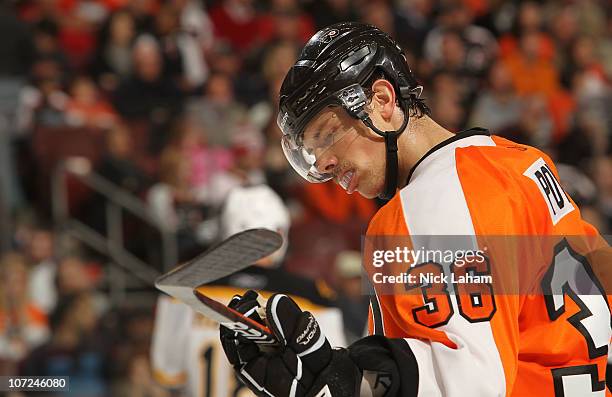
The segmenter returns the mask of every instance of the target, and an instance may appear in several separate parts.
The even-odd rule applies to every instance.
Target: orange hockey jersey
[[[608,348],[612,334],[609,304],[602,275],[610,261],[600,260],[597,269],[590,259],[609,255],[609,248],[593,227],[582,220],[577,205],[563,192],[553,162],[539,150],[490,135],[486,130],[474,129],[460,133],[431,149],[412,169],[408,182],[370,221],[365,244],[390,244],[389,236],[403,236],[412,249],[434,250],[437,236],[463,236],[455,240],[475,251],[482,250],[487,238],[524,237],[526,242],[514,244],[516,250],[495,248],[486,253],[486,261],[475,267],[461,269],[452,263],[437,263],[433,260],[413,262],[407,269],[406,274],[419,275],[429,273],[452,274],[448,285],[433,284],[418,278],[409,285],[389,288],[375,274],[382,268],[364,256],[364,265],[376,292],[372,297],[370,309],[370,333],[403,339],[418,367],[418,379],[401,381],[417,382],[417,396],[474,397],[512,396],[577,397],[611,396],[604,385]],[[483,283],[475,292],[455,281],[459,276],[493,274],[495,282]]]

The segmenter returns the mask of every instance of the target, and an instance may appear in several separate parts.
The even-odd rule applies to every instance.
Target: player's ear
[[[393,85],[388,81],[384,79],[377,79],[372,86],[372,94],[371,108],[378,109],[383,119],[390,120],[395,109],[396,95]]]

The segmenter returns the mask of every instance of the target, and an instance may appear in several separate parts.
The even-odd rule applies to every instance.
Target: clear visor
[[[331,180],[334,176],[330,173],[320,173],[316,167],[316,158],[315,154],[297,143],[293,135],[284,135],[282,138],[281,143],[285,156],[290,164],[299,175],[310,182],[317,183],[325,182]]]
[[[332,154],[329,150],[347,135],[346,129],[342,128],[334,129],[319,131],[298,135],[283,135],[281,142],[284,154],[291,165],[299,175],[310,182],[317,183],[322,183],[330,180],[336,175],[332,172],[325,172],[325,168],[331,161],[330,157]]]

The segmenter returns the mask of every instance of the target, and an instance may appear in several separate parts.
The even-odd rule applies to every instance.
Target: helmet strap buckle
[[[367,97],[364,92],[362,87],[358,84],[352,84],[339,92],[338,97],[342,104],[342,107],[353,117],[363,120],[368,115],[365,111],[365,106],[367,103]]]

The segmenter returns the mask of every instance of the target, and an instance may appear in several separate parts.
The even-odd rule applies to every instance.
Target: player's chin
[[[382,199],[384,194],[385,194],[386,187],[384,182],[380,183],[377,183],[370,189],[363,193],[363,196],[369,199],[374,199],[378,198]]]
[[[373,187],[368,184],[363,184],[359,186],[358,186],[356,190],[359,194],[365,198],[370,199],[374,199],[378,197],[382,194],[383,190],[383,187]]]

